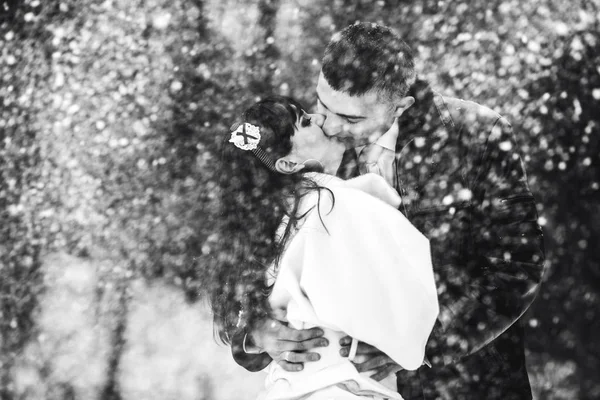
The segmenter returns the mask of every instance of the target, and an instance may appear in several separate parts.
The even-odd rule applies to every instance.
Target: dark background
[[[49,325],[61,327],[62,319],[44,324],[44,306],[57,290],[63,266],[82,264],[94,272],[90,290],[93,333],[102,324],[106,334],[97,381],[89,392],[102,399],[127,398],[124,361],[132,331],[131,318],[137,283],[164,285],[194,306],[201,297],[203,267],[202,258],[207,252],[216,165],[215,144],[241,110],[257,98],[272,93],[291,95],[312,106],[315,102],[314,88],[323,50],[332,33],[357,20],[383,23],[398,30],[416,53],[418,72],[441,93],[479,102],[505,115],[514,124],[545,234],[547,261],[543,287],[533,307],[524,317],[528,327],[528,363],[536,399],[600,399],[599,303],[600,281],[600,145],[600,5],[599,1],[515,0],[429,1],[299,0],[221,1],[183,0],[31,1],[0,1],[0,398],[29,398],[87,398],[81,382],[71,376],[54,373],[56,356],[30,360],[31,346],[41,349]],[[198,384],[205,398],[219,397],[206,388],[216,384],[206,377]]]

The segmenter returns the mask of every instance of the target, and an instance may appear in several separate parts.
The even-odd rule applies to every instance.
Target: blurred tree
[[[34,337],[36,332],[33,313],[37,304],[37,297],[41,291],[40,252],[42,245],[41,231],[32,206],[32,198],[44,187],[40,179],[40,146],[32,116],[36,109],[32,101],[35,91],[41,89],[50,69],[45,62],[34,62],[32,54],[44,54],[44,47],[38,37],[43,36],[43,26],[26,22],[39,16],[39,10],[23,1],[3,1],[0,5],[0,87],[0,281],[0,398],[13,399],[14,387],[11,373],[17,358],[26,342]],[[21,48],[26,43],[29,51]]]

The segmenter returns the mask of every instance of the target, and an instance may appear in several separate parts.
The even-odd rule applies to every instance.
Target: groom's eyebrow
[[[329,107],[323,102],[317,92],[317,97],[318,101],[322,104],[324,108],[328,110],[341,117],[349,119],[363,119],[367,118],[365,116],[351,115],[344,114],[335,112],[329,109]]]

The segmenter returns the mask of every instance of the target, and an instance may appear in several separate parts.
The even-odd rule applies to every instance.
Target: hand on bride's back
[[[403,368],[387,355],[375,347],[363,342],[358,342],[358,345],[355,358],[353,362],[359,373],[360,372],[370,372],[370,377],[375,380],[380,381],[393,374],[403,369]],[[340,355],[343,357],[348,357],[352,340],[351,336],[346,336],[339,340],[341,346]]]
[[[312,362],[320,360],[320,354],[309,351],[316,347],[325,347],[329,344],[326,338],[323,337],[323,330],[319,328],[314,328],[303,330],[298,330],[287,326],[279,320],[267,318],[251,333],[251,339],[254,345],[267,353],[286,371],[302,371],[304,362]]]

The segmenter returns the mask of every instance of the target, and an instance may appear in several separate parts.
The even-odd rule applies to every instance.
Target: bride
[[[244,326],[251,330],[267,317],[276,319],[296,329],[322,328],[331,346],[314,350],[320,354],[319,361],[308,363],[300,372],[287,372],[273,361],[268,368],[265,387],[259,399],[401,399],[395,388],[395,383],[378,382],[365,373],[358,373],[352,362],[358,340],[365,342],[384,352],[404,369],[413,370],[422,365],[426,343],[438,313],[438,304],[427,239],[397,210],[400,200],[396,192],[378,175],[368,174],[344,182],[333,175],[340,165],[344,148],[342,144],[325,136],[321,128],[325,117],[318,114],[307,114],[298,102],[285,97],[270,97],[251,106],[223,141],[219,190],[219,208],[211,241],[211,265],[208,284],[215,325],[223,341],[230,343],[231,333]],[[354,338],[349,357],[339,356],[339,339],[348,335]]]

